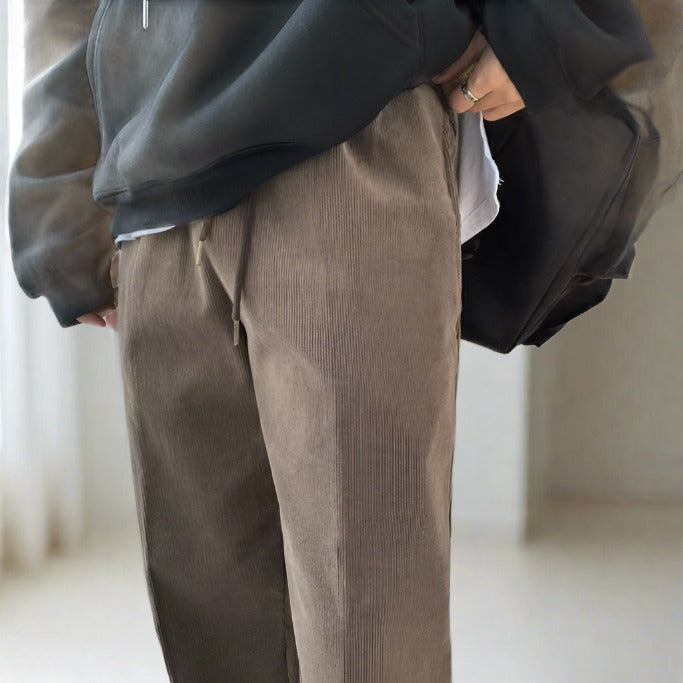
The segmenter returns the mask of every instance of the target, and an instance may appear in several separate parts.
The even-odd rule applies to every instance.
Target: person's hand
[[[474,112],[481,112],[484,119],[492,121],[500,119],[522,109],[526,106],[521,96],[481,32],[477,31],[463,55],[444,70],[432,78],[433,82],[440,84],[452,109],[457,113]],[[475,103],[466,98],[459,85],[468,79],[468,90],[479,100]]]
[[[107,306],[77,317],[77,320],[83,323],[101,327],[109,327],[115,331],[117,331],[117,308],[114,306]]]

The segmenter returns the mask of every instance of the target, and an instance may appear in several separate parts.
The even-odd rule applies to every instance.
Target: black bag
[[[502,182],[498,194],[502,209],[492,225],[463,245],[463,293],[462,338],[505,354],[520,344],[541,346],[570,320],[605,300],[614,278],[627,278],[635,255],[635,243],[665,195],[680,178],[683,158],[680,48],[683,43],[683,2],[648,1],[638,10],[654,52],[653,58],[626,70],[590,98],[579,97],[528,112],[528,108],[500,120],[484,122],[493,158],[499,166]]]
[[[659,135],[649,118],[626,104],[606,89],[590,102],[578,105],[574,111],[552,106],[530,116],[523,110],[505,119],[484,122],[493,158],[498,165],[503,182],[499,188],[500,213],[488,228],[463,245],[463,296],[462,337],[505,354],[520,344],[541,345],[572,319],[605,299],[614,277],[627,277],[635,252],[635,222],[642,197],[651,187],[658,155]]]

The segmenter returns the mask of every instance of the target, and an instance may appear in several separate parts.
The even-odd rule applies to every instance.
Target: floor
[[[454,683],[683,683],[683,509],[607,508],[599,505],[553,505],[544,516],[544,529],[534,540],[520,547],[509,542],[456,537],[454,541],[452,591]],[[36,577],[5,576],[0,583],[0,679],[1,683],[168,682],[147,602],[137,536],[129,533],[87,545],[78,557],[56,558]]]

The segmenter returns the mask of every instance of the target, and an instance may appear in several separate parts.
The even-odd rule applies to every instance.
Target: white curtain
[[[2,332],[0,336],[0,409],[2,413],[2,441],[0,453],[0,524],[2,528],[2,562],[33,569],[42,562],[52,547],[71,548],[79,542],[83,529],[82,472],[80,447],[76,349],[76,335],[65,331],[58,325],[44,299],[31,302],[14,281],[5,238],[2,249]]]
[[[8,163],[15,148],[20,116],[21,81],[19,53],[21,46],[21,2],[2,3],[0,11],[0,167],[2,213],[2,238],[0,242],[0,536],[0,566],[10,564],[25,568],[37,568],[52,548],[69,548],[78,544],[83,532],[83,508],[77,356],[78,330],[65,330],[58,324],[45,299],[31,300],[20,289],[12,269],[7,228],[6,184]]]

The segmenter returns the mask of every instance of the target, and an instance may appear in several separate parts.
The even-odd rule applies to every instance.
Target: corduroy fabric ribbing
[[[119,263],[119,347],[136,498],[149,596],[170,680],[176,683],[443,683],[451,681],[451,646],[449,626],[450,508],[461,306],[461,266],[456,176],[457,120],[432,83],[402,91],[363,129],[348,140],[269,179],[253,191],[253,227],[242,295],[240,345],[233,346],[232,299],[241,228],[247,212],[246,199],[228,212],[123,243]],[[205,231],[202,260],[196,265],[197,238]]]

